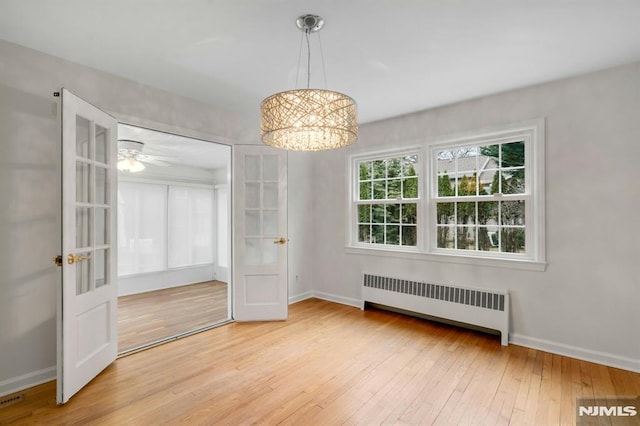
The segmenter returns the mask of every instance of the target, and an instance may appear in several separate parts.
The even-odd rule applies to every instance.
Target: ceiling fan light
[[[125,158],[126,159],[122,159],[117,162],[117,169],[121,171],[126,171],[130,169],[130,164],[129,160]]]
[[[144,164],[136,159],[132,159],[130,164],[130,168],[129,169],[131,173],[134,173],[139,172],[145,169],[145,168]]]

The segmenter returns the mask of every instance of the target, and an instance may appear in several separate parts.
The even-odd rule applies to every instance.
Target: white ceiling
[[[294,88],[302,33],[295,26],[295,18],[306,13],[320,14],[326,22],[321,34],[328,88],[346,93],[358,101],[360,122],[367,122],[520,87],[640,60],[640,0],[261,0],[118,0],[100,1],[74,0],[2,0],[0,7],[0,38],[210,104],[216,107],[246,115],[257,123],[261,99],[275,92]],[[312,86],[324,87],[317,46],[312,44]],[[306,86],[304,68],[298,87]]]

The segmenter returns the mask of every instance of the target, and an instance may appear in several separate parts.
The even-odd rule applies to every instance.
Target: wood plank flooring
[[[499,337],[378,310],[366,311],[316,299],[310,299],[290,306],[290,319],[282,322],[232,323],[119,359],[62,407],[55,406],[55,384],[48,383],[23,393],[26,400],[0,409],[0,424],[129,425],[156,425],[160,424],[217,425],[257,424],[270,425],[481,424],[550,425],[575,424],[576,396],[640,396],[640,374],[603,366],[513,345],[506,347],[500,345]]]
[[[155,341],[200,328],[212,324],[224,321],[229,318],[228,305],[227,284],[219,281],[208,281],[200,283],[119,297],[118,302],[118,351],[123,352]]]

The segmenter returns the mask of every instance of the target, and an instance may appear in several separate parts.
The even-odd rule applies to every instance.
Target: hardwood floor
[[[194,425],[279,424],[289,425],[380,424],[522,424],[540,425],[575,424],[576,397],[581,396],[640,396],[640,374],[603,366],[513,345],[506,347],[500,345],[499,337],[378,310],[362,310],[316,299],[310,299],[290,306],[290,319],[282,322],[233,323],[119,359],[63,407],[55,406],[55,384],[48,383],[24,392],[25,400],[0,409],[0,424],[131,425],[184,424]]]
[[[123,352],[155,341],[200,328],[212,324],[224,321],[229,318],[228,305],[227,284],[219,281],[210,281],[127,296],[118,297],[118,351]]]

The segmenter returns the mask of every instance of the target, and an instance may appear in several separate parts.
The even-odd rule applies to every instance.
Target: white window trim
[[[545,227],[545,121],[541,118],[511,125],[492,128],[425,141],[422,146],[355,154],[348,158],[348,193],[346,234],[347,238],[345,250],[348,254],[369,255],[419,260],[541,271],[546,270]],[[515,138],[525,138],[526,159],[525,169],[530,177],[526,181],[526,195],[516,197],[533,200],[527,204],[525,215],[526,226],[525,230],[528,247],[533,245],[526,255],[502,253],[480,253],[475,251],[468,253],[435,248],[435,209],[435,203],[430,202],[436,188],[431,172],[434,166],[433,154],[435,150],[454,145],[476,145],[492,141]],[[357,242],[357,212],[355,200],[358,193],[357,162],[365,160],[372,160],[406,154],[418,154],[420,164],[419,177],[418,229],[418,243],[416,247],[376,245]],[[496,198],[508,199],[509,195],[503,195]]]

